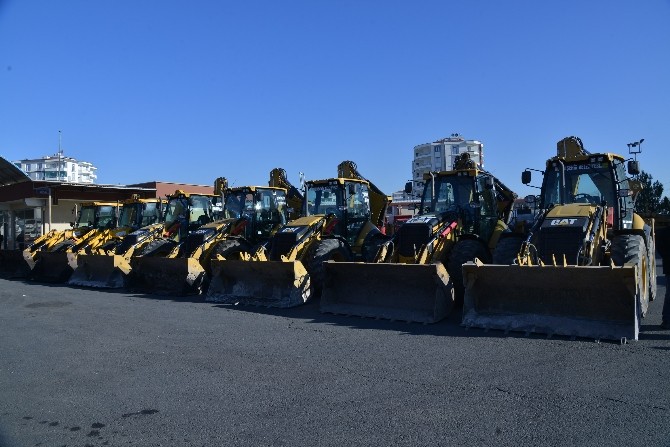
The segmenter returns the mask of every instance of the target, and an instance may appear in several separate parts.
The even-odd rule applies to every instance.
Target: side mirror
[[[492,177],[488,177],[488,175],[485,179],[485,184],[484,182],[485,189],[490,190],[492,190],[494,187],[494,182]]]
[[[528,184],[531,182],[531,171],[527,170],[522,172],[522,183],[527,185]]]
[[[630,160],[629,162],[628,160],[627,170],[629,175],[640,175],[639,162],[635,160]]]
[[[412,182],[408,182],[405,184],[404,191],[406,194],[410,194],[412,191],[413,187],[413,183]]]
[[[527,195],[526,197],[525,195],[524,201],[528,204],[534,204],[536,200],[536,197],[533,195]]]

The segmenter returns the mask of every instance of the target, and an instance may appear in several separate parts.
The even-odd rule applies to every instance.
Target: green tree
[[[667,197],[663,197],[663,185],[658,181],[653,181],[653,177],[644,171],[642,171],[636,179],[641,182],[643,188],[637,196],[635,204],[635,212],[642,214],[654,214],[659,213],[662,209],[662,204],[666,204],[668,201]]]
[[[660,206],[659,213],[666,214],[670,214],[670,198],[669,200],[667,196],[664,196],[660,203]]]

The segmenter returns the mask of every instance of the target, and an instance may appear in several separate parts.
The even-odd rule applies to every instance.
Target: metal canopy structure
[[[26,182],[31,180],[24,172],[9,161],[1,157],[0,158],[0,186],[4,186],[16,184]]]

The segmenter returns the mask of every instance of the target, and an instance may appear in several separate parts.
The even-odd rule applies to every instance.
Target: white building
[[[33,180],[53,180],[65,182],[80,183],[95,183],[97,176],[96,172],[97,168],[91,163],[87,162],[79,161],[73,158],[64,156],[62,152],[55,153],[55,155],[32,159],[26,159],[12,162],[22,170]]]
[[[474,161],[483,168],[484,161],[483,152],[483,145],[480,141],[474,140],[466,140],[460,135],[455,133],[449,137],[438,140],[431,143],[425,143],[414,147],[414,154],[412,165],[413,194],[420,196],[423,192],[424,182],[423,178],[424,174],[433,171],[443,171],[452,170],[455,157],[467,151]]]

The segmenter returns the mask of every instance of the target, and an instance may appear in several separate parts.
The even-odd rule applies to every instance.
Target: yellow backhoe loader
[[[655,296],[654,245],[653,228],[634,212],[634,199],[641,186],[639,181],[627,177],[624,157],[611,153],[588,153],[578,137],[567,137],[557,143],[557,155],[548,160],[543,174],[538,217],[524,238],[504,238],[496,248],[498,265],[484,265],[475,261],[463,265],[466,288],[462,322],[464,326],[598,339],[625,340],[638,338],[640,319],[646,313],[650,297]],[[639,170],[638,160],[628,160],[628,175],[637,175]],[[525,170],[522,176],[523,184],[531,183],[531,170]]]
[[[507,225],[516,195],[489,172],[479,169],[466,152],[456,160],[454,171],[433,172],[425,175],[425,186],[418,214],[405,222],[389,241],[382,244],[368,263],[344,262],[325,262],[325,279],[320,305],[321,312],[426,323],[435,323],[447,315],[456,301],[462,300],[463,292],[461,264],[477,257],[488,261],[501,233],[510,230]],[[410,193],[412,184],[408,183],[405,190]]]
[[[77,254],[98,246],[104,241],[105,235],[109,234],[109,230],[116,228],[118,206],[117,202],[91,202],[81,204],[77,221],[72,223],[73,229],[62,231],[51,231],[24,250],[24,259],[30,268],[29,279],[46,282],[66,282],[77,266]]]
[[[124,279],[130,271],[129,259],[135,251],[163,233],[162,213],[166,200],[156,199],[141,199],[134,197],[123,202],[120,213],[118,227],[107,232],[96,245],[89,248],[88,253],[80,253],[77,257],[77,266],[67,283],[71,285],[106,288],[120,288],[124,286]]]
[[[208,301],[279,307],[292,307],[306,302],[315,291],[320,291],[323,280],[323,262],[327,260],[346,261],[372,259],[379,248],[387,239],[380,231],[390,199],[373,184],[362,176],[353,162],[344,160],[338,167],[338,177],[322,180],[309,181],[305,183],[305,216],[293,220],[279,229],[266,245],[241,253],[221,253],[219,257],[212,259],[212,281],[206,297]]]
[[[41,252],[50,250],[65,240],[73,239],[76,232],[83,235],[83,230],[81,231],[71,228],[72,229],[60,230],[53,229],[35,239],[32,243],[22,250],[6,250],[4,254],[6,263],[5,268],[12,278],[16,279],[23,278],[27,278],[37,262],[37,258]]]
[[[182,242],[177,240],[164,243],[158,240],[149,244],[141,254],[131,259],[132,270],[130,285],[132,289],[153,293],[177,295],[200,293],[207,289],[211,275],[210,262],[212,256],[230,256],[234,253],[251,251],[265,244],[278,228],[287,222],[289,213],[300,210],[302,198],[298,191],[285,180],[285,170],[277,168],[271,172],[269,186],[248,186],[228,188],[226,180],[218,183],[215,189],[223,198],[223,215],[212,222],[193,228],[182,237]],[[171,220],[171,216],[166,216],[166,223]]]
[[[127,286],[130,290],[138,292],[177,295],[199,292],[204,283],[203,271],[197,257],[192,256],[194,250],[208,240],[216,238],[227,229],[229,222],[220,220],[215,213],[214,205],[220,201],[220,196],[216,194],[195,194],[177,190],[169,199],[166,206],[163,233],[153,237],[140,248],[133,247],[133,252],[130,258],[130,271],[126,273]]]

